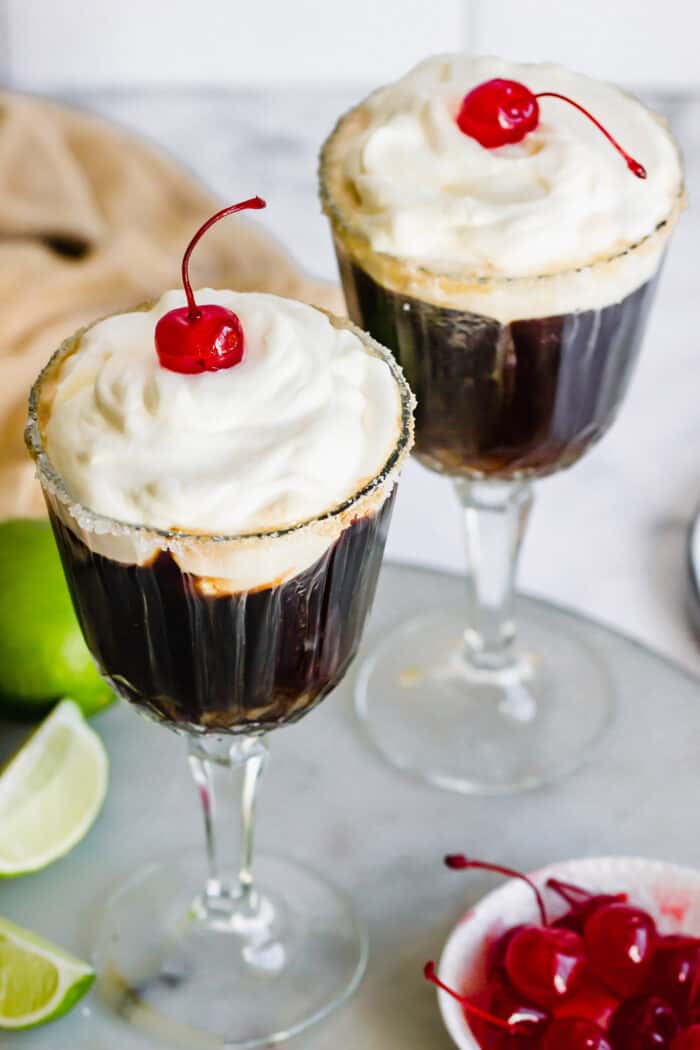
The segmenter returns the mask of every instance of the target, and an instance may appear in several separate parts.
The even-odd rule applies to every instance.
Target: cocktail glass
[[[44,437],[57,372],[68,355],[79,351],[80,333],[65,343],[36,382],[31,395],[27,442],[36,464],[78,619],[94,659],[117,693],[145,715],[182,735],[187,745],[189,765],[202,806],[206,852],[170,855],[135,872],[107,904],[97,948],[100,987],[120,1013],[171,1045],[246,1047],[269,1045],[299,1032],[341,1004],[359,983],[367,957],[366,935],[347,898],[309,867],[278,855],[252,859],[257,795],[268,755],[267,734],[304,716],[340,683],[356,652],[374,595],[399,471],[412,443],[412,395],[391,355],[362,332],[364,349],[387,360],[400,394],[395,446],[382,469],[341,505],[313,519],[279,531],[233,536],[195,535],[109,520],[74,502],[49,459]],[[229,580],[268,571],[261,585],[232,590]],[[307,567],[288,578],[281,568],[299,563]],[[331,318],[337,326],[353,327],[346,321]]]

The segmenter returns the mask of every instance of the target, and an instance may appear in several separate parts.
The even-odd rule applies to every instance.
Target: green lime
[[[86,715],[94,714],[112,702],[114,694],[100,677],[84,641],[77,622],[50,525],[44,521],[19,519],[0,522],[0,714],[12,714],[32,718],[42,716],[60,697],[71,696]]]
[[[36,1027],[64,1015],[84,996],[94,982],[95,974],[91,967],[34,934],[0,917],[0,1030],[16,1030]]]

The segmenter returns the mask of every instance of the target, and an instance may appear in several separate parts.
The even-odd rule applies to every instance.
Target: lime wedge
[[[95,978],[92,968],[54,945],[0,917],[0,1029],[19,1029],[35,1027],[66,1014],[91,986]]]
[[[103,804],[108,780],[108,758],[100,738],[87,724],[77,704],[65,699],[57,706],[16,754],[0,775],[0,877],[11,877],[39,870],[70,851],[85,835],[95,820]]]

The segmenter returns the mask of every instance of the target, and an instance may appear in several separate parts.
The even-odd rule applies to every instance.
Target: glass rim
[[[169,545],[185,545],[198,547],[236,543],[247,543],[289,537],[337,522],[393,479],[409,454],[413,443],[415,398],[397,361],[387,349],[349,320],[319,307],[310,307],[326,315],[335,328],[346,328],[359,338],[365,351],[383,360],[388,366],[399,392],[400,416],[398,432],[391,452],[378,472],[349,497],[319,514],[284,527],[236,533],[208,533],[176,529],[168,529],[120,520],[98,512],[71,496],[63,478],[54,466],[48,454],[39,417],[44,386],[53,376],[63,361],[75,351],[83,334],[106,317],[148,308],[152,304],[148,302],[128,310],[108,314],[79,329],[61,343],[33,382],[28,401],[28,415],[25,430],[25,445],[36,466],[36,474],[43,488],[47,487],[58,500],[80,522],[89,522],[89,531],[102,534],[135,535],[148,540],[162,541]]]
[[[318,168],[319,194],[323,209],[331,223],[334,235],[361,242],[366,248],[366,253],[386,266],[427,279],[437,279],[458,284],[503,287],[515,286],[521,284],[559,280],[595,271],[637,251],[666,230],[670,230],[686,204],[687,197],[685,185],[683,160],[675,137],[666,129],[678,157],[681,174],[681,179],[676,196],[667,214],[648,233],[608,255],[601,255],[588,262],[546,273],[522,275],[490,274],[468,269],[448,271],[437,269],[406,256],[373,250],[366,232],[353,224],[347,213],[337,200],[332,186],[337,180],[332,174],[334,149],[342,134],[345,123],[363,109],[368,99],[364,99],[340,116],[321,148]],[[352,254],[360,258],[362,254],[351,250]]]

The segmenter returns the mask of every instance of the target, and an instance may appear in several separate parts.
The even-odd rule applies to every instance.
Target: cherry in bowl
[[[570,907],[544,887],[551,877],[614,899],[601,903],[626,903],[649,911],[658,924],[661,944],[675,945],[664,940],[671,934],[700,935],[700,871],[645,859],[618,857],[579,859],[550,866],[533,876],[538,888],[544,892],[549,921],[555,922]],[[492,970],[503,972],[504,957],[512,940],[507,931],[515,925],[541,925],[540,910],[532,892],[520,879],[510,879],[485,896],[462,917],[445,944],[437,969],[441,980],[464,993],[474,992],[483,986],[489,958]],[[584,973],[575,991],[562,1003],[543,1008],[552,1019],[551,1035],[546,1046],[541,1032],[536,1041],[538,1050],[559,1050],[558,1040],[569,1039],[568,1050],[609,1050],[605,1031],[621,999],[591,973]],[[444,992],[438,992],[438,1005],[445,1025],[460,1050],[482,1050],[460,1004]],[[662,1038],[667,1041],[668,1050],[700,1050],[700,994],[696,1030],[686,1029],[667,1040],[674,1023],[662,1024]],[[502,1036],[493,1040],[493,1050],[531,1050],[521,1036],[504,1040]],[[687,913],[681,914],[673,902],[687,901]],[[586,1020],[588,1025],[564,1026],[563,1021]],[[666,968],[673,982],[674,965]],[[570,1010],[587,1014],[578,1019]],[[465,883],[465,898],[469,900],[469,886]],[[575,1026],[578,1043],[573,1044]],[[504,943],[495,948],[501,937]],[[630,901],[619,898],[626,894]]]

